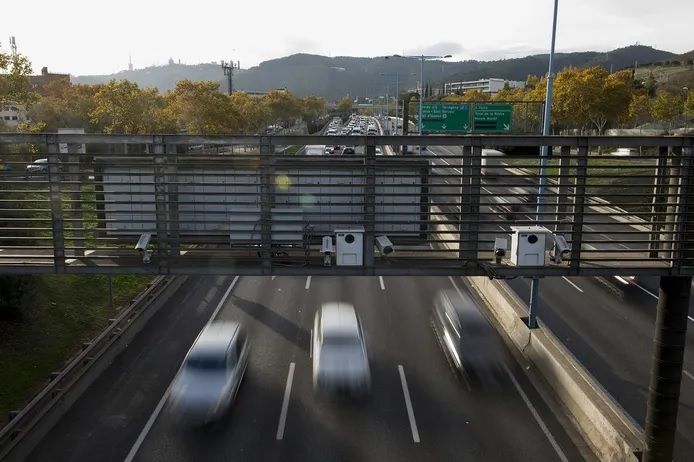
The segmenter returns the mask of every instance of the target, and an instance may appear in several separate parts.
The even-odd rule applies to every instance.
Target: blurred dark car
[[[498,355],[503,347],[494,328],[480,311],[472,299],[453,290],[441,290],[436,295],[433,302],[432,317],[432,325],[440,345],[453,368],[459,376],[468,378],[477,384],[482,384],[499,383],[498,377],[502,371]]]

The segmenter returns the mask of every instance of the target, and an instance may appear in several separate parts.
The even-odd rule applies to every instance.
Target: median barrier
[[[529,312],[526,305],[505,282],[484,277],[468,277],[465,281],[482,300],[495,325],[523,358],[542,375],[553,396],[557,400],[592,451],[600,461],[638,461],[643,447],[643,430],[600,385],[560,341],[541,323],[537,329],[529,329],[523,318]]]

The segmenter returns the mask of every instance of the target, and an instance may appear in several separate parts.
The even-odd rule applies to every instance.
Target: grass
[[[127,306],[130,300],[143,290],[153,277],[123,275],[113,277],[115,308],[111,308],[109,303],[108,276],[46,275],[34,276],[33,299],[30,304],[23,312],[23,319],[16,322],[0,321],[0,420],[1,425],[7,421],[8,411],[18,410],[46,385],[50,374],[61,369],[71,357],[80,351],[82,343],[92,339],[108,325],[108,320],[117,315],[118,307]]]
[[[588,163],[587,194],[609,200],[612,204],[621,206],[626,210],[633,213],[650,213],[653,194],[652,178],[632,178],[638,175],[654,176],[655,159],[640,159],[635,157],[623,158],[618,158],[603,156],[589,156]],[[536,176],[539,172],[539,159],[515,159],[506,157],[504,161],[510,166],[522,167]],[[547,174],[550,178],[559,174],[559,161],[556,157],[548,160]],[[577,171],[573,160],[568,174],[574,175]],[[629,197],[616,196],[616,194],[633,194]],[[605,175],[610,177],[599,177]]]
[[[285,155],[294,155],[300,150],[302,146],[296,145],[291,145],[293,146],[289,146],[284,152]]]

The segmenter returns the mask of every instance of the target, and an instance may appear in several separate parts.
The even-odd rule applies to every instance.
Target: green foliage
[[[685,114],[689,115],[690,116],[694,116],[694,90],[690,89],[689,91],[688,89],[687,97],[684,103],[683,109]]]
[[[188,80],[179,81],[175,89],[166,95],[166,113],[169,120],[175,121],[175,125],[193,134],[215,134],[239,132],[241,115],[238,109],[232,105],[232,100],[226,95],[220,92],[219,83],[210,81],[195,82]]]
[[[125,80],[121,81],[112,80],[98,89],[94,96],[94,107],[89,113],[91,123],[103,127],[104,133],[135,134],[169,131],[170,127],[169,119],[164,116],[164,100],[158,93],[157,89],[140,89],[137,84]]]
[[[0,275],[0,321],[16,321],[21,319],[23,310],[31,292],[32,286],[32,280],[31,276],[21,275]]]
[[[352,110],[352,100],[348,97],[342,97],[339,101],[337,105],[337,109],[344,112],[348,112]]]
[[[663,122],[671,123],[676,117],[682,113],[682,101],[680,97],[667,91],[660,91],[652,102],[651,109],[651,115],[657,120]]]
[[[13,55],[4,53],[0,51],[0,104],[10,101],[24,105],[29,106],[38,99],[38,95],[31,90],[28,77],[32,72],[31,62],[24,56],[20,54]]]

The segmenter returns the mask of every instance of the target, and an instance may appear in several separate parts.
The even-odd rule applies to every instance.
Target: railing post
[[[575,184],[574,189],[574,201],[573,220],[571,230],[571,258],[570,267],[573,273],[577,275],[580,265],[580,260],[582,252],[582,245],[583,217],[585,202],[587,172],[588,146],[583,139],[578,149]]]
[[[650,258],[658,258],[661,246],[659,238],[659,232],[663,226],[659,223],[662,218],[662,214],[665,210],[666,199],[664,195],[667,190],[667,176],[668,150],[668,146],[660,146],[656,166],[652,201],[651,230],[649,241]]]
[[[154,183],[155,214],[156,224],[156,242],[159,270],[159,274],[168,274],[169,256],[168,235],[168,215],[166,187],[166,162],[165,147],[162,135],[156,135],[153,140],[154,162],[154,173],[153,177]]]
[[[661,276],[657,309],[656,327],[647,405],[645,433],[645,447],[642,462],[672,462],[674,449],[683,365],[683,361],[687,327],[687,320],[692,280],[691,276],[686,277]]]
[[[669,165],[667,183],[666,214],[664,218],[665,223],[663,227],[664,232],[660,237],[663,246],[663,250],[667,251],[666,258],[672,258],[674,246],[672,241],[674,240],[674,232],[677,220],[678,206],[678,192],[680,188],[681,174],[681,169],[682,147],[672,147]]]
[[[261,254],[263,274],[272,274],[272,206],[274,195],[274,185],[273,180],[274,174],[273,161],[274,149],[270,137],[261,137],[260,142],[260,216],[261,242]]]
[[[367,270],[367,274],[373,274],[374,261],[375,227],[375,188],[376,184],[375,177],[375,166],[376,160],[375,147],[376,149],[375,140],[371,137],[366,137],[365,142],[365,175],[366,175],[364,187],[364,229],[365,231],[363,244],[364,246],[364,265]]]
[[[51,212],[54,268],[56,273],[61,274],[65,273],[66,266],[65,257],[64,223],[62,211],[62,204],[60,183],[61,179],[61,175],[59,161],[59,147],[56,135],[47,135],[46,140],[48,155],[48,171],[49,193]]]
[[[570,156],[570,146],[562,146],[560,151],[559,166],[558,188],[557,189],[556,209],[554,229],[555,233],[565,233],[571,229],[567,222],[571,202],[568,194],[569,186]]]
[[[681,180],[678,192],[678,214],[676,218],[677,224],[675,235],[675,242],[673,248],[674,265],[676,269],[675,273],[680,275],[683,267],[694,267],[694,147],[684,147],[682,150],[682,155],[680,163],[681,167]]]
[[[473,146],[467,145],[462,147],[463,153],[461,172],[460,207],[459,222],[459,259],[465,261],[471,261],[476,259],[476,250],[472,247],[470,231],[471,209],[472,147]]]
[[[64,143],[68,161],[69,184],[67,189],[70,191],[70,197],[71,221],[70,228],[72,232],[72,239],[74,250],[74,255],[82,257],[85,255],[85,230],[81,199],[81,189],[83,182],[80,173],[79,175],[80,154],[84,154],[81,148],[84,144],[79,144],[76,152],[75,144],[71,143]]]
[[[177,145],[165,144],[167,181],[166,189],[167,191],[168,213],[168,240],[170,256],[175,262],[180,255],[180,234],[179,211],[178,184],[177,186],[178,176],[178,170],[176,149]]]
[[[460,257],[468,261],[477,262],[478,257],[480,206],[481,172],[482,147],[479,141],[475,140],[472,147],[469,168],[469,186],[465,205],[468,213],[464,213],[461,205],[461,214],[466,215],[463,221],[467,224],[464,226],[466,237],[464,244],[464,255],[460,251]]]

